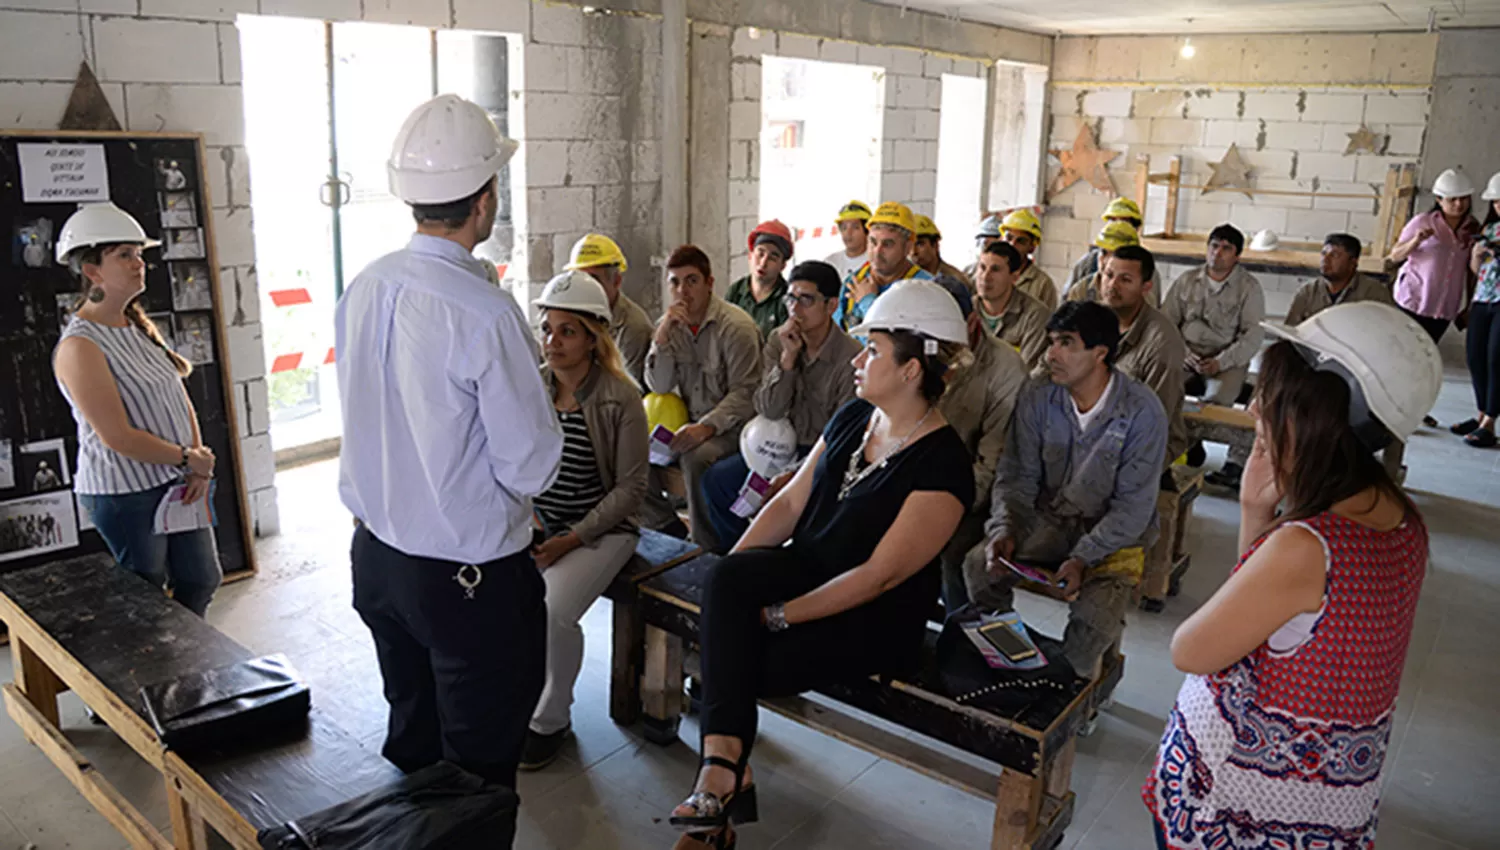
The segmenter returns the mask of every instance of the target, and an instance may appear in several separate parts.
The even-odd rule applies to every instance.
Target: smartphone
[[[988,624],[980,627],[979,632],[988,643],[1012,662],[1020,662],[1037,655],[1037,650],[1020,637],[1006,622],[1001,621]]]

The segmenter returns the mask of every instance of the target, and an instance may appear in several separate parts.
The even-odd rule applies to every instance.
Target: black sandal
[[[1480,423],[1478,419],[1471,418],[1450,426],[1450,432],[1459,436],[1466,436],[1480,428]]]
[[[1480,448],[1492,448],[1500,443],[1493,430],[1481,428],[1476,430],[1466,437],[1464,439],[1467,444],[1473,447]]]
[[[719,831],[719,839],[730,841],[729,847],[733,847],[734,837],[726,828],[731,824],[742,825],[755,822],[758,818],[758,807],[755,785],[743,785],[744,773],[748,763],[748,757],[736,762],[719,756],[709,755],[702,758],[701,767],[718,766],[733,770],[736,790],[722,798],[709,791],[695,791],[678,806],[689,806],[695,813],[691,815],[671,815],[669,820],[672,826],[684,832],[695,833]],[[729,850],[725,846],[718,850]]]

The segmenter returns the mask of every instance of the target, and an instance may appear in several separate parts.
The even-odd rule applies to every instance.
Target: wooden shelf
[[[1295,242],[1283,242],[1276,251],[1255,251],[1248,248],[1241,254],[1240,263],[1252,272],[1319,274],[1321,243]],[[1179,233],[1171,236],[1161,233],[1142,236],[1141,245],[1151,251],[1158,261],[1187,261],[1195,263],[1206,262],[1207,234]],[[1359,261],[1359,270],[1376,277],[1384,277],[1386,273],[1384,257],[1366,253]]]

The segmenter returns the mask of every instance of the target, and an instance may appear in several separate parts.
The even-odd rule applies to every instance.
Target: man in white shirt
[[[869,262],[868,229],[868,222],[873,213],[868,205],[858,200],[851,200],[841,208],[835,220],[837,228],[844,244],[844,250],[829,255],[825,260],[837,270],[842,281]]]
[[[564,440],[537,368],[538,356],[523,313],[509,294],[487,282],[483,265],[471,251],[491,233],[496,212],[496,173],[516,150],[478,105],[445,94],[415,109],[398,134],[388,166],[391,192],[411,205],[418,228],[407,247],[374,261],[355,278],[337,306],[335,321],[343,420],[347,425],[341,453],[340,498],[358,521],[352,551],[355,607],[373,634],[391,715],[383,755],[408,773],[445,759],[497,784],[513,787],[525,733],[543,686],[546,637],[544,584],[531,556],[531,498],[549,488],[557,474]]]

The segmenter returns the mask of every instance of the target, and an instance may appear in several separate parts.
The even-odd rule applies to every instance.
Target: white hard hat
[[[1279,237],[1277,233],[1268,229],[1263,229],[1255,234],[1250,245],[1250,250],[1263,252],[1267,252],[1277,250],[1279,246]]]
[[[1500,200],[1500,172],[1496,172],[1489,180],[1487,186],[1481,197],[1483,200],[1490,201]]]
[[[770,479],[784,472],[794,461],[797,448],[796,428],[786,419],[770,419],[764,416],[756,416],[742,428],[739,439],[740,451],[748,467],[763,478]]]
[[[1363,407],[1398,440],[1404,441],[1416,430],[1437,399],[1443,375],[1439,349],[1422,327],[1397,308],[1376,302],[1356,302],[1327,308],[1295,326],[1262,321],[1265,330],[1313,351],[1318,357],[1317,369],[1331,361],[1337,364],[1363,400]],[[1350,421],[1358,428],[1360,416],[1352,408]]]
[[[559,309],[593,316],[606,324],[611,321],[612,313],[605,290],[593,277],[584,272],[575,270],[561,273],[550,280],[544,288],[539,298],[533,301],[533,305],[540,308]]]
[[[853,336],[867,335],[874,331],[908,331],[938,340],[959,343],[968,343],[968,328],[958,303],[950,292],[938,283],[921,280],[909,280],[895,285],[878,297],[860,324],[850,329],[849,334]]]
[[[1475,188],[1472,181],[1462,169],[1454,169],[1450,168],[1442,172],[1435,181],[1433,187],[1433,194],[1444,199],[1466,197],[1474,194]]]
[[[442,204],[465,198],[481,189],[516,152],[517,142],[503,137],[483,108],[454,94],[445,94],[428,101],[411,112],[397,134],[387,166],[390,190],[394,195],[411,204]]]
[[[64,223],[55,248],[57,263],[66,264],[70,254],[76,250],[101,245],[123,243],[140,245],[144,248],[154,248],[161,244],[159,240],[148,238],[142,226],[130,215],[110,201],[81,203],[78,210]]]
[[[982,220],[976,239],[981,238],[1000,238],[1002,234],[1002,217],[998,215],[991,215]]]

